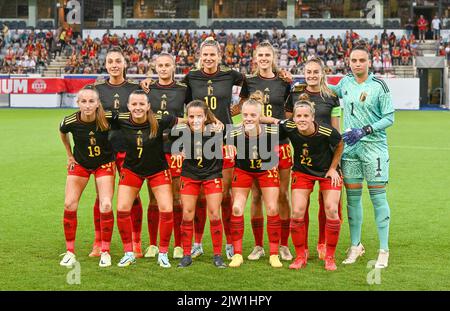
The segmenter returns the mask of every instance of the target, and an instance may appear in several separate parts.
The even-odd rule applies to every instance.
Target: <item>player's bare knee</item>
[[[78,206],[78,202],[76,201],[66,201],[64,204],[64,209],[67,211],[72,211],[72,212],[77,210]]]
[[[100,211],[101,213],[105,213],[110,212],[112,208],[112,204],[110,199],[101,199],[100,202]]]
[[[241,216],[243,213],[243,211],[241,207],[234,205],[233,208],[233,215],[237,216]]]

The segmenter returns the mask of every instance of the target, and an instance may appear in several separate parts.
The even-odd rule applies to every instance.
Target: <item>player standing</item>
[[[245,101],[242,106],[242,115],[243,125],[237,127],[228,134],[226,143],[234,145],[237,150],[236,167],[233,174],[232,188],[233,200],[233,209],[231,219],[231,231],[235,253],[229,265],[231,267],[238,267],[243,264],[242,247],[242,242],[244,230],[244,217],[243,213],[252,184],[257,181],[261,190],[263,201],[266,207],[267,219],[267,230],[269,239],[270,253],[269,261],[272,267],[277,268],[282,267],[278,254],[278,249],[280,240],[281,226],[278,208],[279,183],[277,153],[276,147],[279,142],[278,131],[277,127],[260,124],[262,109],[263,94],[258,91],[251,95],[249,100]]]
[[[100,101],[105,111],[110,111],[114,113],[123,113],[128,111],[127,102],[130,94],[134,91],[140,88],[138,83],[132,80],[126,79],[125,71],[126,69],[126,62],[121,49],[117,47],[111,49],[107,52],[105,65],[109,75],[108,79],[98,81],[94,84],[94,88],[98,91],[100,97]],[[133,247],[136,257],[142,257],[141,244],[142,212],[142,204],[139,196],[137,196],[131,211],[133,226]],[[112,129],[109,136],[115,155],[116,164],[119,174],[125,157],[125,143],[119,131]],[[94,207],[95,241],[93,249],[89,256],[92,257],[99,256],[99,239],[100,221],[99,202],[97,197]]]
[[[120,175],[117,204],[117,222],[125,253],[117,266],[124,267],[136,262],[132,245],[132,225],[130,212],[133,202],[140,190],[145,179],[155,196],[159,209],[160,243],[159,247],[158,262],[161,267],[166,268],[171,267],[167,254],[173,226],[173,215],[171,178],[163,148],[163,131],[171,127],[177,123],[177,117],[170,115],[161,116],[153,113],[150,107],[146,93],[138,89],[129,95],[128,105],[129,113],[122,113],[115,119],[114,125],[120,129],[126,142],[126,155]]]
[[[342,158],[342,166],[347,196],[351,244],[347,259],[342,263],[347,264],[353,264],[365,251],[361,243],[362,213],[362,183],[366,179],[371,200],[375,211],[375,217],[380,245],[376,268],[384,268],[388,266],[389,250],[388,243],[390,216],[390,210],[387,199],[386,190],[389,174],[389,158],[386,129],[394,123],[394,110],[391,94],[386,84],[369,72],[370,63],[369,54],[364,44],[359,44],[354,47],[350,55],[350,65],[352,73],[346,76],[335,86],[330,86],[333,90],[344,101],[344,126],[347,130],[343,135],[345,146]]]
[[[222,55],[219,43],[209,36],[200,46],[200,53],[199,68],[191,70],[182,81],[188,85],[188,100],[196,99],[205,101],[211,111],[219,121],[226,125],[232,124],[230,108],[232,100],[232,89],[234,85],[241,86],[245,77],[239,72],[220,66]],[[226,255],[229,260],[234,254],[230,229],[230,219],[232,206],[231,201],[230,189],[234,163],[229,147],[224,145],[223,178],[222,220],[226,237]],[[192,251],[192,258],[194,258],[204,253],[201,242],[206,220],[206,209],[204,205],[196,207],[196,217],[195,232],[195,241]]]
[[[220,210],[222,199],[222,159],[223,131],[215,132],[211,129],[216,119],[203,100],[194,100],[187,105],[187,115],[188,125],[179,125],[172,129],[171,134],[172,139],[180,138],[175,142],[182,144],[185,157],[182,165],[181,180],[181,198],[183,205],[182,240],[184,256],[177,267],[186,267],[192,264],[191,250],[192,246],[193,223],[196,205],[202,187],[205,196],[207,208],[214,253],[213,262],[217,268],[226,268],[221,255],[223,234]]]
[[[152,81],[149,86],[150,91],[148,97],[152,111],[156,114],[162,116],[169,114],[182,118],[184,115],[184,109],[186,101],[187,86],[183,83],[174,81],[175,63],[173,56],[167,53],[160,53],[155,60],[155,68],[158,75],[158,81]],[[183,256],[183,251],[181,247],[181,224],[183,212],[179,193],[181,168],[183,159],[180,152],[171,154],[171,142],[165,142],[164,147],[165,155],[171,172],[172,180],[173,202],[174,224],[174,246],[173,259],[181,259]],[[150,245],[145,253],[145,257],[154,257],[158,254],[157,242],[157,238],[159,218],[159,211],[154,197],[149,188],[150,201],[147,214]]]
[[[279,71],[276,65],[277,60],[276,51],[268,41],[264,41],[257,46],[255,51],[256,73],[246,77],[240,95],[242,101],[248,98],[250,94],[258,90],[263,93],[263,117],[273,117],[281,120],[286,118],[285,105],[287,99],[290,93],[290,84],[279,77]],[[281,225],[280,256],[284,260],[292,260],[292,256],[288,247],[289,227],[290,221],[289,188],[290,172],[292,164],[291,151],[291,147],[288,139],[283,139],[279,145],[279,161],[278,166],[280,181],[280,186],[278,202]],[[255,240],[255,247],[248,257],[249,260],[257,260],[264,255],[263,240],[264,220],[261,201],[261,191],[256,183],[252,188],[251,224]]]
[[[101,250],[99,266],[106,267],[111,265],[110,246],[114,222],[114,218],[111,206],[114,189],[115,167],[113,150],[108,140],[109,126],[105,113],[100,103],[97,91],[85,88],[78,92],[77,101],[80,110],[64,118],[60,126],[60,134],[68,156],[68,174],[66,183],[64,215],[64,228],[67,252],[59,264],[63,266],[72,266],[76,261],[74,247],[77,225],[77,211],[80,198],[89,180],[90,175],[94,174],[100,209],[100,234]],[[74,145],[72,152],[68,133],[72,134]]]
[[[324,64],[320,58],[312,58],[305,63],[304,72],[306,84],[295,85],[290,99],[287,103],[286,110],[291,113],[295,102],[299,100],[299,98],[311,101],[315,104],[314,108],[315,112],[314,118],[316,122],[331,126],[340,132],[340,120],[341,110],[338,98],[333,93],[326,83],[326,75],[324,71]],[[318,216],[319,234],[317,249],[319,255],[319,259],[323,260],[325,258],[326,246],[325,232],[326,216],[323,197],[319,190],[319,212]],[[306,257],[308,257],[308,238],[309,216],[309,203],[304,216],[306,231],[305,240]],[[339,215],[341,212],[341,206],[339,203]]]
[[[280,137],[288,136],[294,148],[294,165],[291,183],[291,197],[293,210],[290,227],[291,227],[292,240],[296,249],[296,259],[288,268],[293,269],[300,269],[306,266],[307,260],[305,249],[306,226],[304,216],[309,203],[309,198],[316,181],[318,181],[323,198],[326,216],[325,235],[326,244],[325,265],[325,270],[336,270],[336,266],[334,256],[341,225],[338,212],[341,190],[341,178],[338,172],[338,167],[343,148],[342,138],[338,131],[329,125],[315,122],[314,115],[315,115],[314,102],[301,100],[295,103],[293,110],[293,118],[280,123]]]

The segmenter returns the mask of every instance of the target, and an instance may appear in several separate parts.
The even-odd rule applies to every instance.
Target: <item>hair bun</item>
[[[262,104],[263,103],[264,95],[260,90],[258,90],[250,94],[249,99],[258,101],[259,102]]]
[[[310,100],[310,96],[306,93],[303,93],[299,95],[298,100],[304,101],[308,101]]]

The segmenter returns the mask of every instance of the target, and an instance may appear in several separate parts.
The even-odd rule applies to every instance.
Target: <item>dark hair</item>
[[[144,95],[149,106],[149,109],[147,113],[147,120],[149,123],[150,129],[150,133],[149,138],[155,138],[157,135],[159,126],[156,117],[151,108],[150,102],[148,102],[147,92],[146,94],[142,89],[139,89],[134,91],[129,95],[128,102],[130,102],[130,99],[132,95]]]
[[[209,108],[205,102],[206,101],[200,100],[194,100],[190,102],[189,102],[186,107],[186,111],[188,114],[189,109],[192,108],[199,108],[203,109],[204,112],[206,117],[205,125],[211,124],[215,122],[216,120],[215,116],[214,115]]]
[[[108,130],[109,128],[109,124],[106,118],[104,109],[100,101],[100,97],[99,93],[95,88],[93,85],[86,85],[78,92],[77,97],[78,97],[81,92],[87,90],[94,92],[96,96],[99,103],[99,105],[96,110],[96,126],[97,130],[104,131]]]
[[[367,42],[363,40],[360,40],[355,42],[351,52],[358,50],[363,51],[365,51],[368,55],[369,53],[367,46]]]
[[[125,67],[123,73],[123,78],[126,79],[126,62],[125,57],[123,51],[121,47],[112,47],[107,50],[106,57],[111,53],[119,53],[123,58],[125,63]]]

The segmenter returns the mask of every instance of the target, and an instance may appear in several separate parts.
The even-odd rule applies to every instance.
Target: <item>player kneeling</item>
[[[293,118],[280,122],[280,137],[287,136],[290,140],[294,148],[294,163],[291,184],[291,197],[293,210],[290,224],[292,238],[296,251],[296,258],[289,268],[294,269],[300,269],[306,266],[307,260],[305,253],[305,237],[306,231],[304,217],[311,193],[314,187],[315,182],[318,181],[323,194],[326,216],[326,229],[325,233],[326,247],[325,270],[336,270],[336,266],[334,256],[341,226],[338,211],[341,189],[341,177],[337,170],[343,150],[343,144],[341,136],[333,127],[315,122],[314,117],[315,113],[314,104],[309,101],[301,100],[296,102],[293,111]]]
[[[263,201],[267,211],[267,227],[270,249],[270,257],[269,261],[272,267],[277,268],[282,267],[278,254],[278,249],[280,241],[281,225],[277,203],[279,194],[279,180],[276,147],[278,143],[278,127],[260,124],[262,108],[263,93],[258,91],[251,95],[249,100],[245,101],[241,110],[243,125],[236,128],[227,135],[226,144],[236,146],[236,167],[233,174],[232,185],[233,207],[231,219],[231,231],[235,253],[229,265],[231,267],[238,267],[243,263],[242,248],[242,242],[244,230],[244,218],[243,213],[252,184],[257,181],[261,189]]]
[[[223,129],[213,125],[217,120],[204,102],[200,100],[194,100],[187,105],[188,126],[184,125],[179,125],[172,130],[170,136],[172,140],[179,138],[173,144],[177,146],[182,144],[185,157],[182,164],[180,193],[183,210],[183,216],[181,228],[183,255],[178,267],[186,267],[192,264],[192,240],[194,228],[193,224],[196,206],[202,187],[206,202],[206,206],[210,222],[210,230],[214,252],[213,263],[217,268],[225,268],[226,266],[221,256],[222,250],[223,229],[220,214],[220,210],[222,199],[222,159]],[[213,128],[219,132],[212,131]]]
[[[65,117],[60,126],[60,134],[68,156],[68,173],[65,192],[64,223],[64,229],[67,251],[60,263],[61,266],[72,266],[76,261],[74,247],[77,225],[77,211],[80,198],[89,180],[90,175],[94,174],[100,206],[101,250],[100,267],[106,267],[111,265],[110,246],[114,222],[114,218],[111,206],[114,189],[115,167],[113,151],[108,139],[109,125],[99,99],[99,95],[95,89],[83,89],[78,93],[77,102],[80,110],[69,116]],[[72,152],[68,133],[72,133],[74,144]]]

